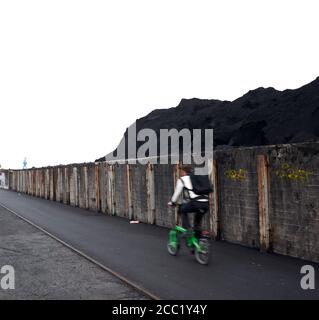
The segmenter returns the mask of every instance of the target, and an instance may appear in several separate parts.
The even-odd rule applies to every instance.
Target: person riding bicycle
[[[169,206],[175,206],[181,193],[184,192],[184,196],[182,204],[181,204],[179,213],[181,214],[182,222],[182,227],[191,231],[191,226],[189,220],[189,213],[195,213],[194,220],[194,228],[195,236],[199,239],[201,232],[201,222],[204,215],[209,209],[209,199],[208,195],[199,195],[194,192],[191,177],[192,171],[192,167],[189,165],[182,165],[180,169],[180,177],[177,182],[174,193],[171,199],[168,203]]]

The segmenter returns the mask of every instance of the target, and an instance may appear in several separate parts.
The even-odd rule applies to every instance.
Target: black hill
[[[252,146],[306,142],[319,140],[319,77],[312,82],[297,89],[280,91],[273,88],[265,88],[261,87],[248,92],[241,97],[233,101],[208,100],[195,98],[191,99],[182,99],[177,107],[166,109],[156,109],[144,117],[136,120],[136,127],[137,131],[144,128],[151,128],[158,134],[160,129],[175,129],[180,130],[184,128],[193,129],[206,129],[210,128],[214,129],[214,146],[218,149],[227,147]],[[105,157],[95,160],[103,161]],[[128,131],[126,130],[125,137]]]

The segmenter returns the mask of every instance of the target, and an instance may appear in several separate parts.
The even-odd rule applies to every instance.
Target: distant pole
[[[23,169],[27,169],[27,158],[25,157],[23,161]]]

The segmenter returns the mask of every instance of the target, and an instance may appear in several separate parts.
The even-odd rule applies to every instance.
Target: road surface
[[[211,250],[212,254],[210,263],[207,267],[197,263],[185,248],[177,257],[170,256],[166,250],[167,229],[147,224],[131,224],[125,219],[69,206],[63,204],[5,190],[0,190],[0,204],[22,216],[105,266],[161,299],[319,299],[319,268],[318,264],[280,255],[261,253],[257,250],[223,242],[212,242]],[[300,270],[304,264],[310,264],[314,266],[317,273],[315,290],[302,290],[300,286],[301,275]]]
[[[7,210],[0,206],[0,268],[5,265],[11,265],[14,269],[15,275],[14,290],[4,290],[0,285],[0,300],[102,300],[106,299],[113,300],[139,300],[148,298],[116,277],[102,269],[41,231],[29,224]],[[1,279],[4,274],[0,274]]]

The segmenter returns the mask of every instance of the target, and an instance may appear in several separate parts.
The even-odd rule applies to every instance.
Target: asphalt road
[[[170,256],[166,250],[167,229],[147,224],[130,224],[128,220],[69,206],[63,204],[5,190],[0,190],[0,203],[36,224],[60,239],[155,295],[163,299],[313,299],[319,299],[319,265],[301,260],[279,255],[261,253],[257,250],[223,242],[212,242],[211,251],[211,263],[207,266],[199,265],[185,248],[177,257]],[[317,274],[315,290],[302,290],[300,286],[301,275],[300,270],[304,264],[310,264],[314,266]]]
[[[143,300],[148,298],[143,295],[138,291],[124,283],[119,279],[52,238],[21,219],[7,210],[0,206],[0,268],[5,265],[9,265],[13,267],[15,272],[14,290],[4,290],[0,285],[0,305],[2,300],[119,300]],[[0,280],[4,274],[0,273]]]

